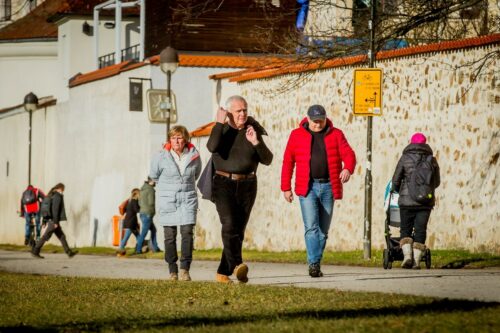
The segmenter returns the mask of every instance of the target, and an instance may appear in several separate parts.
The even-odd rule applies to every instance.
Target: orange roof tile
[[[93,7],[105,1],[106,0],[46,0],[28,14],[23,17],[0,29],[0,40],[35,39],[48,38],[52,38],[56,39],[58,35],[58,28],[54,21],[54,18],[69,15],[92,15]]]
[[[212,122],[199,127],[190,133],[191,138],[192,137],[196,137],[209,136],[212,130],[215,125],[215,122]]]
[[[79,85],[113,76],[129,70],[144,66],[146,64],[141,62],[141,63],[130,61],[126,61],[121,63],[102,68],[88,73],[82,74],[78,74],[70,79],[68,86],[71,88]]]
[[[232,54],[214,55],[192,54],[179,54],[179,60],[180,66],[191,67],[211,67],[234,68],[249,68],[265,66],[270,63],[280,61],[279,58],[273,58],[265,56],[230,55]],[[159,55],[149,58],[150,62],[155,65],[159,65]]]
[[[300,63],[290,63],[274,69],[265,68],[261,70],[255,70],[247,72],[234,72],[232,78],[228,81],[235,82],[240,82],[257,79],[268,78],[293,73],[297,73],[316,70],[357,64],[366,62],[368,56],[364,55],[358,55],[328,60],[326,61],[308,64]],[[437,43],[417,46],[400,49],[377,52],[376,60],[382,60],[410,56],[420,54],[438,52],[483,46],[487,45],[500,43],[500,34],[493,34],[491,35],[478,37]],[[229,73],[225,73],[225,78],[229,77]]]
[[[246,68],[250,67],[261,68],[273,62],[276,63],[283,61],[277,58],[237,55],[205,55],[179,54],[179,65],[185,67],[211,67],[234,68]],[[159,65],[159,56],[154,56],[147,59],[143,62],[134,62],[128,61],[106,67],[84,74],[79,74],[72,78],[69,83],[69,87],[74,87],[86,83],[113,76],[125,71],[137,68],[148,64]]]

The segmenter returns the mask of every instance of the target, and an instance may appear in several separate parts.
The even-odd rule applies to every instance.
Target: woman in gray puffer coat
[[[412,175],[415,171],[420,160],[432,157],[428,163],[432,165],[432,176],[430,178],[433,189],[437,188],[440,184],[440,175],[439,166],[431,148],[426,142],[426,137],[421,133],[416,133],[411,138],[410,143],[404,150],[395,170],[392,181],[392,191],[399,192],[399,199],[398,203],[401,217],[400,242],[404,257],[402,264],[402,268],[420,268],[420,261],[425,250],[426,230],[431,211],[435,204],[435,198],[433,194],[429,195],[429,199],[424,203],[418,201],[411,195],[410,182]],[[431,170],[430,166],[427,170]]]
[[[163,150],[153,157],[151,165],[150,176],[156,183],[156,208],[159,219],[159,224],[164,227],[165,249],[165,261],[169,264],[170,280],[180,279],[184,281],[190,281],[189,269],[192,261],[193,241],[193,233],[198,207],[198,201],[195,183],[201,172],[201,166],[200,155],[194,146],[189,141],[189,134],[185,126],[175,126],[168,132],[168,141]],[[181,239],[180,278],[178,273],[176,240],[178,227],[180,228]]]

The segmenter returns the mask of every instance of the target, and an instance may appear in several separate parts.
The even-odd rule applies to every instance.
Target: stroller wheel
[[[427,248],[425,251],[425,265],[427,269],[430,269],[431,267],[431,253],[430,249]]]
[[[391,269],[392,267],[392,262],[390,260],[389,251],[388,249],[384,249],[383,254],[383,268],[386,269]]]

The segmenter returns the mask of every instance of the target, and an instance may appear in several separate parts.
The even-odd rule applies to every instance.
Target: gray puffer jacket
[[[398,163],[392,179],[392,190],[399,193],[399,198],[398,205],[401,207],[407,207],[427,209],[431,209],[435,204],[435,197],[429,205],[424,205],[413,200],[409,192],[408,183],[415,168],[417,161],[420,159],[421,155],[433,155],[433,152],[429,145],[425,144],[409,144],[404,150],[402,155]],[[435,170],[433,178],[434,182],[434,188],[437,188],[440,184],[440,173],[439,166],[434,156],[431,160]]]
[[[170,152],[170,146],[167,144],[163,150],[153,157],[151,164],[150,176],[156,183],[156,208],[158,215],[160,225],[165,226],[178,226],[182,225],[195,224],[196,220],[198,205],[198,201],[195,183],[201,172],[201,163],[200,156],[194,145],[187,143],[188,150],[186,153],[189,160],[182,175]]]

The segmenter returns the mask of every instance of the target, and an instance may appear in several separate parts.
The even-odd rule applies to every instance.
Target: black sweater
[[[212,131],[209,139],[207,145],[208,150],[214,154],[212,156],[215,169],[231,173],[246,174],[256,171],[258,164],[270,165],[274,156],[263,141],[262,136],[266,134],[265,130],[253,118],[249,117],[246,124],[245,128],[239,130],[232,127],[227,124],[222,124],[217,122]],[[257,134],[259,144],[253,146],[246,138],[246,129],[248,125],[253,126]]]

